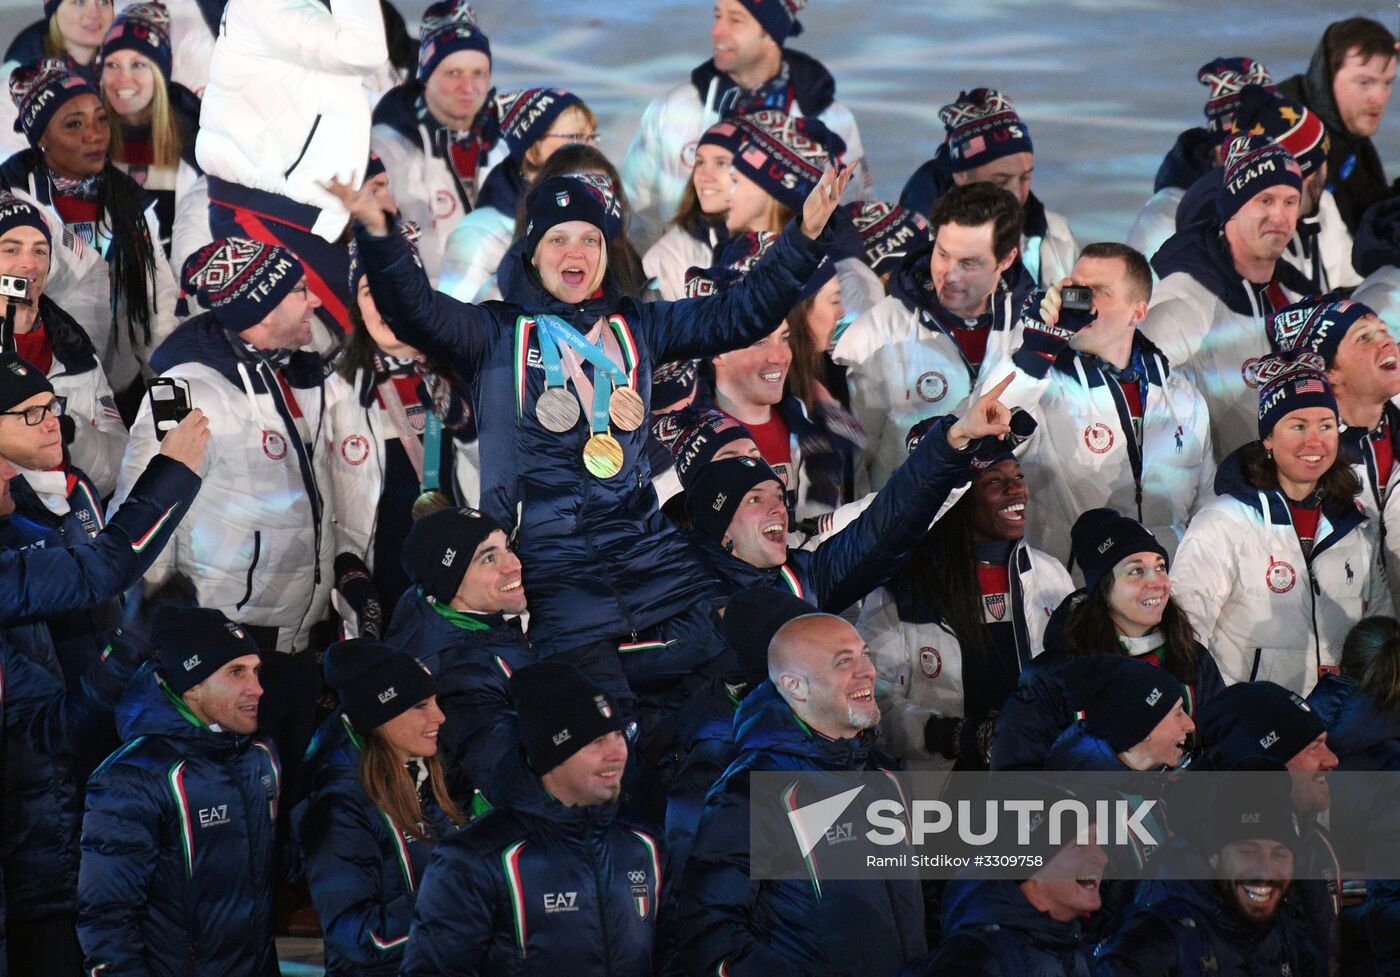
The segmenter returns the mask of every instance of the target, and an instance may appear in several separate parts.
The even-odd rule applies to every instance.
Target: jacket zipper
[[[254,574],[260,558],[261,531],[254,531],[254,549],[251,562],[246,574],[246,587],[244,596],[234,607],[241,610],[250,599],[253,591]]]
[[[289,178],[291,174],[303,160],[307,152],[322,119],[322,114],[318,113],[315,118],[301,149],[297,157],[289,167],[283,174],[284,179]]]
[[[598,905],[598,912],[604,959],[607,973],[613,973],[612,960],[606,914],[606,905],[604,897],[604,889],[598,862],[598,846],[590,842],[590,848],[593,849],[590,853]]]

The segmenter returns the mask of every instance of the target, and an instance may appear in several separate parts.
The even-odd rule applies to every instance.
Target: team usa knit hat
[[[0,191],[0,237],[10,230],[17,227],[31,227],[41,232],[47,241],[52,242],[52,232],[43,214],[36,205],[7,191]]]
[[[182,284],[187,294],[196,294],[204,307],[210,309],[224,329],[231,332],[241,332],[263,321],[306,275],[300,260],[287,249],[243,238],[225,238],[206,245],[188,258],[182,270]]]
[[[427,668],[407,653],[370,638],[355,638],[334,643],[326,652],[323,670],[327,684],[337,691],[342,708],[355,731],[365,735],[437,693],[435,681]]]
[[[581,671],[570,665],[555,661],[543,661],[518,669],[512,676],[509,684],[510,694],[518,715],[520,732],[527,757],[536,775],[543,775],[554,769],[600,737],[624,729],[624,721],[611,697]]]
[[[734,116],[733,120],[740,132],[738,148],[731,166],[792,210],[800,212],[807,197],[819,182],[825,169],[845,151],[845,142],[818,119],[792,116],[780,110],[766,108]]]
[[[967,92],[961,92],[956,100],[940,109],[939,118],[945,124],[946,135],[945,139],[952,171],[958,174],[1013,154],[1034,152],[1029,129],[1017,113],[1010,98],[991,88],[978,88]]]
[[[28,66],[15,69],[10,77],[9,88],[11,97],[19,112],[13,129],[25,135],[31,146],[36,148],[53,116],[68,102],[84,94],[99,97],[96,89],[81,75],[71,73],[65,61],[58,58],[43,58]]]
[[[414,583],[422,587],[425,598],[431,603],[446,605],[455,597],[468,570],[477,548],[494,532],[503,529],[494,519],[477,510],[463,507],[436,511],[417,520],[410,529],[402,548],[401,561],[406,576]]]
[[[697,142],[697,146],[715,146],[727,150],[732,154],[737,152],[742,141],[742,132],[731,120],[724,119],[708,128]]]
[[[1256,85],[1250,85],[1241,91],[1231,130],[1234,135],[1262,135],[1271,138],[1294,156],[1304,178],[1317,170],[1327,161],[1329,142],[1322,119],[1300,103]]]
[[[564,89],[528,88],[496,95],[496,109],[500,128],[512,158],[517,164],[521,164],[529,148],[546,134],[553,123],[568,108],[582,104],[578,97]]]
[[[220,611],[208,608],[167,606],[160,611],[153,625],[153,640],[158,649],[161,671],[170,690],[180,695],[207,679],[228,663],[240,657],[259,654],[259,649],[250,635],[239,625],[231,621]]]
[[[566,177],[577,180],[593,188],[599,197],[604,207],[604,223],[603,227],[606,237],[611,240],[623,231],[623,219],[620,196],[616,186],[610,177],[603,173],[587,171],[574,171],[564,174]]]
[[[1275,91],[1273,80],[1266,66],[1248,57],[1225,57],[1216,59],[1198,69],[1198,82],[1208,87],[1210,93],[1204,107],[1208,130],[1223,135],[1229,132],[1235,112],[1239,105],[1239,95],[1247,85],[1260,86],[1270,93]]]
[[[713,461],[715,455],[725,446],[744,439],[752,440],[752,434],[743,423],[717,409],[688,407],[681,410],[657,417],[652,424],[653,435],[672,452],[677,474],[684,489],[689,490],[701,471]]]
[[[1260,193],[1272,187],[1286,186],[1302,192],[1302,171],[1291,153],[1267,136],[1241,135],[1231,141],[1225,163],[1222,185],[1216,199],[1218,214],[1223,224],[1229,221],[1243,206]]]
[[[428,7],[423,16],[420,37],[418,81],[425,84],[444,59],[459,51],[472,50],[481,52],[490,60],[491,54],[489,39],[478,29],[475,12],[465,0],[440,0]]]
[[[531,188],[525,201],[526,235],[530,254],[534,254],[546,232],[558,224],[574,221],[580,221],[594,225],[606,235],[609,203],[602,189],[592,182],[573,176],[561,176],[547,179]]]
[[[42,393],[53,393],[53,387],[43,371],[22,359],[17,352],[0,353],[0,411],[10,411],[25,401]]]
[[[102,47],[101,56],[104,60],[116,51],[131,50],[145,57],[160,70],[161,78],[168,82],[171,75],[173,54],[170,39],[170,15],[164,3],[159,0],[145,0],[126,7],[116,17],[108,31]]]
[[[780,47],[786,42],[787,38],[801,34],[802,27],[797,18],[798,14],[806,5],[806,0],[738,0],[746,8]]]
[[[858,235],[864,250],[864,262],[879,277],[896,270],[907,255],[931,244],[932,238],[928,221],[916,212],[897,205],[879,201],[859,201],[843,207]]]
[[[762,458],[732,457],[709,463],[700,468],[687,487],[685,494],[687,508],[693,527],[706,537],[718,543],[725,536],[735,513],[739,508],[745,495],[754,487],[769,481],[775,482],[781,487],[783,483],[777,474]]]
[[[1265,357],[1258,366],[1259,390],[1258,428],[1260,440],[1269,437],[1277,423],[1292,411],[1321,406],[1336,414],[1338,410],[1336,401],[1325,371],[1325,362],[1321,356],[1309,351],[1300,350],[1291,353]]]
[[[1296,350],[1307,350],[1320,356],[1328,368],[1333,364],[1339,345],[1351,327],[1364,316],[1377,314],[1368,305],[1341,297],[1335,292],[1321,298],[1306,299],[1283,308],[1268,318],[1267,325],[1271,346],[1277,352],[1284,353]]]

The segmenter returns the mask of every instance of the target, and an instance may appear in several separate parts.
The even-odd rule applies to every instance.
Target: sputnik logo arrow
[[[800,846],[802,857],[806,858],[819,840],[823,838],[831,827],[863,789],[862,785],[833,796],[787,812],[790,822]]]

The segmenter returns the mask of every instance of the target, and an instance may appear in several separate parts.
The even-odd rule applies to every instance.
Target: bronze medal
[[[570,431],[578,422],[581,416],[581,410],[576,397],[563,387],[549,387],[541,394],[536,403],[535,412],[537,419],[541,425],[551,432],[561,434]]]
[[[633,431],[639,428],[646,418],[646,409],[642,398],[629,386],[620,386],[614,389],[609,401],[609,415],[614,425],[624,431]]]
[[[616,476],[622,471],[624,456],[622,446],[608,433],[595,433],[586,442],[583,449],[583,458],[585,466],[589,473],[600,479],[609,479]]]

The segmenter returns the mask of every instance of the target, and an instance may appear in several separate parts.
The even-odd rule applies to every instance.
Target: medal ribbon
[[[606,434],[609,429],[609,402],[614,385],[628,386],[628,375],[609,354],[610,350],[599,347],[588,341],[562,320],[552,316],[541,316],[535,321],[539,330],[541,352],[548,369],[549,357],[553,354],[557,366],[561,349],[567,360],[570,374],[581,400],[586,402],[591,399],[590,418],[590,431],[595,434]],[[583,372],[579,357],[595,366],[594,382],[590,383]],[[622,359],[616,340],[611,332],[603,332],[603,347],[612,346]],[[546,348],[556,346],[547,353]]]
[[[439,489],[441,481],[441,451],[443,422],[432,409],[427,412],[422,444],[424,455],[424,462],[422,474],[421,492],[429,492]]]

